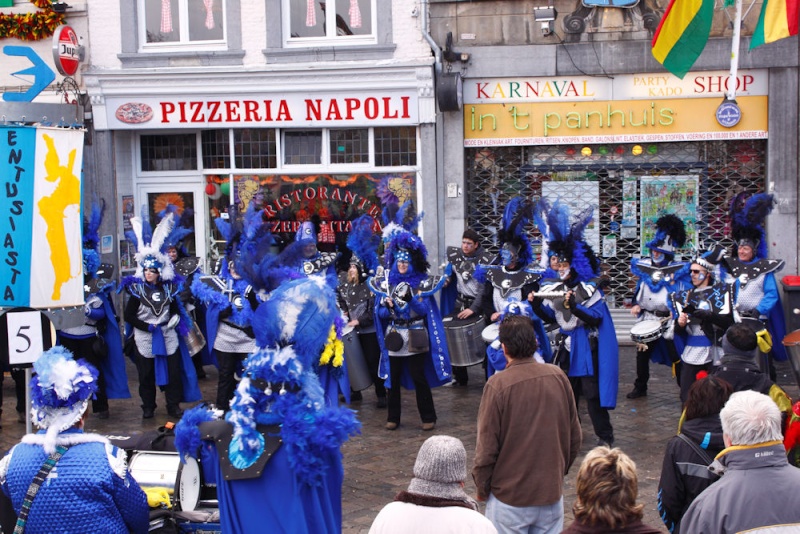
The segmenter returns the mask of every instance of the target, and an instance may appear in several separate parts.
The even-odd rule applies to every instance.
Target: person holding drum
[[[490,344],[497,336],[498,322],[509,303],[518,300],[524,300],[528,294],[537,289],[541,273],[535,266],[531,244],[525,232],[526,225],[530,222],[533,212],[533,205],[521,197],[515,197],[509,201],[504,211],[503,222],[503,230],[498,234],[501,243],[500,258],[500,265],[481,265],[476,275],[481,280],[485,280],[482,307],[485,316],[490,324],[485,328],[482,334],[485,341]],[[542,322],[538,316],[532,316],[540,353],[547,363],[551,360],[551,346]]]
[[[401,385],[415,390],[418,411],[421,417],[423,430],[430,431],[434,429],[437,418],[431,388],[449,383],[452,379],[450,358],[440,314],[434,296],[444,283],[444,276],[437,279],[428,275],[427,249],[419,237],[402,228],[390,228],[391,233],[385,255],[387,268],[385,279],[370,278],[370,289],[377,294],[375,308],[376,323],[383,335],[378,337],[381,352],[380,375],[386,378],[386,385],[389,389],[386,430],[396,430],[400,424],[401,410]],[[449,271],[445,270],[445,277],[450,275]]]
[[[559,200],[555,202],[548,215],[549,230],[548,253],[557,256],[557,278],[542,281],[541,289],[526,295],[535,313],[545,322],[559,325],[553,362],[561,367],[569,377],[576,404],[582,396],[586,397],[588,411],[599,445],[613,446],[614,436],[609,410],[615,408],[618,388],[618,346],[614,326],[600,286],[599,273],[599,262],[593,250],[583,239],[583,231],[592,219],[593,208],[589,207],[578,215],[575,222],[570,224],[569,206]]]
[[[131,218],[132,231],[126,234],[136,247],[137,269],[135,275],[123,279],[120,289],[128,292],[128,300],[124,312],[124,318],[132,334],[135,351],[134,355],[139,379],[139,392],[144,419],[153,418],[156,407],[156,386],[160,387],[165,393],[168,415],[179,418],[183,413],[178,403],[199,401],[201,396],[193,363],[183,340],[191,325],[187,314],[179,297],[180,285],[175,283],[173,266],[161,249],[164,240],[171,230],[173,222],[173,214],[169,214],[160,221],[154,232],[145,234],[144,230],[145,220],[139,217]],[[149,242],[144,242],[144,235],[152,235]]]
[[[219,410],[228,411],[237,385],[237,376],[242,376],[244,359],[256,348],[252,322],[253,315],[259,304],[256,289],[238,273],[236,265],[245,237],[241,223],[234,213],[228,220],[220,218],[215,219],[215,224],[227,243],[224,259],[218,275],[198,277],[192,285],[192,291],[196,298],[205,305],[208,336],[208,344],[212,347],[219,366],[216,406]]]
[[[442,311],[446,316],[443,320],[448,339],[454,378],[453,385],[466,386],[468,382],[467,366],[483,362],[484,344],[480,335],[484,326],[482,312],[484,285],[474,275],[479,264],[488,265],[492,260],[492,256],[481,247],[479,234],[468,227],[463,233],[460,247],[447,247],[447,259],[453,273],[445,282],[445,288],[442,293]]]
[[[680,364],[680,355],[672,339],[668,340],[662,337],[671,316],[670,295],[676,291],[687,288],[690,283],[688,279],[689,267],[686,262],[674,262],[675,250],[683,247],[686,241],[686,234],[683,221],[674,214],[666,214],[656,220],[656,235],[646,245],[650,251],[650,258],[632,259],[631,272],[638,278],[630,313],[638,319],[631,331],[631,337],[637,344],[636,367],[636,378],[633,389],[627,394],[627,398],[634,399],[646,396],[649,377],[649,361],[671,366]],[[678,368],[675,376],[679,376]]]
[[[785,335],[785,320],[775,277],[775,273],[783,269],[785,262],[779,259],[768,259],[768,249],[764,228],[766,216],[772,211],[775,202],[773,195],[762,193],[746,198],[746,193],[741,193],[732,200],[730,213],[731,233],[734,243],[731,256],[726,256],[722,262],[725,282],[733,286],[734,299],[737,321],[746,320],[757,320],[764,324],[775,342],[769,354],[768,362],[770,379],[775,380],[776,372],[772,361],[773,357],[780,361],[785,361],[788,357],[781,341]]]
[[[352,252],[348,270],[340,275],[337,290],[337,299],[340,307],[347,320],[346,330],[354,331],[356,348],[345,339],[345,356],[350,377],[351,401],[362,401],[362,394],[360,390],[374,384],[378,408],[386,408],[387,404],[385,387],[382,380],[378,375],[380,348],[377,337],[374,316],[374,297],[366,282],[369,273],[375,273],[379,262],[377,251],[381,238],[373,231],[374,219],[368,215],[362,215],[353,221],[346,245]],[[353,378],[358,367],[366,367],[368,373],[360,373],[367,378],[361,385]],[[351,357],[349,351],[357,353]]]
[[[84,432],[87,407],[97,388],[98,371],[83,359],[75,360],[73,354],[64,347],[56,346],[44,352],[33,365],[36,374],[31,381],[32,421],[40,429],[38,433],[25,436],[0,462],[0,485],[4,494],[8,497],[18,518],[16,524],[26,532],[69,532],[79,534],[130,532],[140,534],[147,533],[149,528],[149,510],[146,495],[128,470],[126,452],[110,444],[105,436]],[[15,532],[15,524],[3,522],[3,532]],[[8,517],[4,509],[3,518]]]
[[[681,357],[681,370],[679,381],[681,402],[686,402],[689,389],[696,380],[697,373],[701,371],[709,371],[713,364],[718,363],[722,355],[722,337],[728,327],[734,322],[732,290],[730,286],[715,280],[714,271],[722,259],[724,251],[720,246],[715,247],[695,257],[692,261],[690,269],[692,288],[672,293],[673,306],[678,315],[674,322],[674,331],[684,345]]]

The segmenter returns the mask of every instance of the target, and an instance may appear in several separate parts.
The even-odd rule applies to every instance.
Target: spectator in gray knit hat
[[[454,437],[438,435],[427,439],[420,448],[414,467],[414,474],[407,491],[402,491],[395,497],[395,501],[385,506],[375,519],[370,529],[370,534],[386,534],[416,532],[435,532],[439,534],[471,532],[477,534],[496,534],[496,530],[490,521],[477,511],[477,503],[464,491],[464,482],[467,477],[466,452],[462,442]]]

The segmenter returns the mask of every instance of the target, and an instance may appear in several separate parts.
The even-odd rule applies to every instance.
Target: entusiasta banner
[[[2,192],[0,231],[3,241],[2,260],[0,264],[0,307],[15,307],[50,308],[84,304],[82,246],[81,178],[84,131],[58,128],[0,125],[0,177]]]

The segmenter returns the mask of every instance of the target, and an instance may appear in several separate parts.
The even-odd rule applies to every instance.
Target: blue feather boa
[[[198,278],[193,281],[191,291],[194,296],[209,307],[216,307],[223,311],[232,307],[231,320],[236,324],[242,326],[250,325],[254,314],[254,310],[252,310],[248,301],[244,299],[242,310],[233,307],[227,295],[211,287]],[[233,290],[242,296],[250,283],[243,279],[234,280],[232,286]]]

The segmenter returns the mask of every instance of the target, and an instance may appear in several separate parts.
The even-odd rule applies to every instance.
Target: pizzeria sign
[[[271,94],[240,96],[196,97],[161,99],[157,98],[140,98],[130,99],[110,98],[106,100],[107,129],[132,129],[187,128],[232,126],[312,127],[331,126],[418,125],[418,103],[415,91],[388,91],[377,94],[304,94],[275,96]]]

